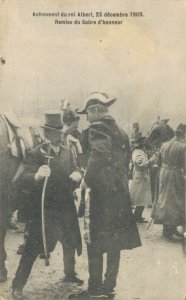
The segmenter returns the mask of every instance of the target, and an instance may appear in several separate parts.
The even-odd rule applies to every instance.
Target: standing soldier
[[[185,140],[186,126],[185,124],[180,124],[175,132],[175,137],[169,141],[164,143],[161,148],[160,151],[161,168],[159,176],[158,194],[156,196],[156,200],[153,207],[152,216],[154,219],[154,223],[159,224],[163,224],[163,235],[168,238],[181,235],[177,230],[177,226],[184,226],[185,222],[185,181],[184,176],[186,148]]]
[[[117,99],[110,99],[105,93],[91,93],[86,101],[83,109],[77,113],[87,114],[87,119],[90,123],[90,127],[86,133],[87,139],[87,146],[89,155],[84,180],[83,187],[86,188],[85,207],[85,236],[87,245],[89,272],[88,290],[70,296],[71,299],[86,299],[90,296],[99,296],[101,295],[108,296],[113,295],[119,268],[120,256],[120,250],[127,249],[131,249],[141,245],[139,234],[131,211],[126,164],[126,157],[125,153],[128,143],[128,139],[118,127],[114,119],[108,113],[108,107],[114,103]],[[104,282],[102,282],[103,264],[103,254],[107,252],[107,267]]]
[[[63,252],[65,282],[74,282],[80,284],[84,283],[76,276],[75,267],[75,249],[80,256],[82,249],[81,238],[76,209],[73,199],[73,189],[77,187],[77,182],[81,180],[81,175],[75,168],[70,150],[61,144],[62,123],[61,118],[61,113],[57,111],[50,111],[45,114],[46,121],[44,126],[44,132],[46,140],[43,144],[38,146],[30,152],[25,161],[23,171],[18,180],[19,187],[27,192],[30,199],[29,204],[29,213],[30,219],[28,231],[28,236],[24,250],[14,279],[12,285],[13,291],[13,295],[18,298],[22,298],[22,290],[26,283],[31,271],[33,265],[39,253],[43,252],[43,248],[47,247],[48,254],[54,249],[57,241],[62,242]],[[41,206],[41,198],[43,194],[43,185],[45,177],[48,177],[48,182],[46,187],[45,200],[45,219],[46,243],[45,247],[42,237]],[[47,163],[48,157],[52,157],[50,163],[50,167]]]

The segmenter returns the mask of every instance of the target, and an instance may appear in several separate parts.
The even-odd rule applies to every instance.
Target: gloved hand
[[[35,180],[38,181],[39,181],[46,177],[49,177],[51,173],[51,170],[49,166],[47,165],[42,165],[38,170],[36,174],[35,175]]]
[[[74,181],[78,183],[81,181],[82,175],[81,176],[80,172],[76,171],[74,171],[70,174],[69,178]]]

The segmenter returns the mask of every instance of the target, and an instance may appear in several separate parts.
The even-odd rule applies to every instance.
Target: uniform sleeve
[[[88,137],[89,129],[87,129],[82,132],[81,139],[82,153],[79,154],[79,164],[82,169],[86,169],[87,164],[89,156],[90,149],[89,148]]]
[[[78,170],[78,169],[75,158],[71,149],[69,149],[70,163],[70,175],[73,171],[77,170]]]
[[[70,172],[69,176],[75,171],[79,172],[81,175],[82,176],[81,172],[75,160],[71,149],[69,149],[70,163]],[[71,187],[72,191],[73,191],[79,187],[80,186],[80,182],[76,182],[70,179],[69,179],[71,182]]]

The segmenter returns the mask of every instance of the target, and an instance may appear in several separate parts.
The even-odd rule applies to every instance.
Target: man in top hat
[[[45,203],[44,203],[46,242],[47,254],[54,250],[57,241],[61,242],[63,249],[63,255],[65,279],[66,282],[74,282],[78,284],[84,283],[76,276],[75,267],[75,249],[78,255],[81,255],[82,249],[81,237],[76,209],[73,199],[73,191],[77,186],[77,182],[81,181],[81,175],[75,167],[70,150],[61,144],[62,124],[60,111],[50,111],[45,114],[46,121],[44,127],[44,134],[46,139],[44,143],[38,146],[27,155],[24,164],[24,169],[17,182],[19,188],[25,190],[29,198],[29,208],[28,206],[30,220],[29,221],[28,236],[24,250],[14,279],[12,285],[13,291],[13,295],[18,298],[22,298],[22,291],[30,274],[32,267],[39,253],[44,252],[42,232],[41,209],[41,202],[44,180],[48,177],[45,193]]]
[[[177,226],[184,226],[185,222],[185,181],[184,177],[185,171],[185,165],[186,145],[185,140],[186,128],[186,124],[180,124],[177,128],[175,132],[175,137],[169,141],[164,143],[161,148],[159,157],[161,161],[161,167],[159,177],[158,191],[154,205],[152,213],[152,218],[154,218],[154,223],[159,224],[163,224],[163,235],[168,238],[176,237],[181,235],[177,230]]]
[[[88,290],[70,296],[71,299],[86,299],[90,296],[111,296],[114,292],[119,267],[120,257],[120,251],[124,249],[132,249],[141,245],[139,235],[132,213],[130,203],[130,197],[128,188],[127,167],[126,155],[128,144],[128,137],[117,125],[115,121],[109,114],[108,109],[116,100],[110,98],[104,93],[98,93],[96,92],[89,95],[82,110],[76,112],[80,114],[86,114],[90,125],[85,134],[86,141],[83,141],[82,145],[86,145],[85,153],[88,157],[84,180],[82,187],[86,188],[85,205],[85,240],[87,244],[89,275],[88,286]],[[103,265],[103,254],[107,252],[107,265],[104,282],[102,281]]]

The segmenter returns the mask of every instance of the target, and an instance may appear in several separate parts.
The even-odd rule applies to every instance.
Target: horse
[[[150,157],[154,152],[159,152],[161,147],[164,142],[171,140],[174,136],[174,131],[168,124],[169,119],[163,119],[161,120],[159,116],[157,120],[154,124],[153,124],[146,138],[146,148],[148,149],[149,155]],[[152,195],[152,200],[154,203],[155,195],[155,190],[157,177],[160,167],[157,161],[157,163],[152,164],[154,165],[150,167],[150,179]]]
[[[155,148],[160,149],[161,145],[165,142],[168,141],[174,137],[174,132],[173,130],[168,124],[169,119],[162,119],[162,121],[159,117],[156,122],[152,125],[151,129],[147,135],[147,143],[152,149],[152,147]]]
[[[12,190],[13,182],[18,175],[17,173],[19,169],[21,162],[24,158],[26,154],[26,152],[35,147],[43,141],[43,136],[42,129],[38,120],[33,118],[19,118],[12,112],[8,112],[0,115],[0,282],[6,281],[7,277],[7,271],[5,265],[6,256],[5,245],[5,238],[8,226],[10,216],[15,208],[14,201],[17,201],[13,196]]]

